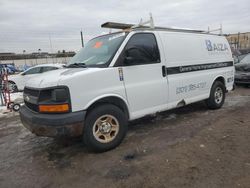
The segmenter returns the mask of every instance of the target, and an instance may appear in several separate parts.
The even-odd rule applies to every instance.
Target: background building
[[[244,32],[246,33],[242,33],[230,34],[226,35],[227,38],[232,48],[240,50],[250,50],[250,32]]]

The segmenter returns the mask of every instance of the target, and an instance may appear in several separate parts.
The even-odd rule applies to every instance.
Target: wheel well
[[[8,82],[15,85],[17,90],[18,90],[18,86],[17,85],[14,81],[10,80],[8,80]]]
[[[129,113],[128,108],[125,102],[121,99],[117,97],[113,97],[114,96],[110,97],[105,97],[101,99],[98,100],[88,107],[87,112],[87,114],[93,109],[98,106],[106,103],[115,105],[116,106],[120,108],[125,114],[128,119],[129,117]]]
[[[7,81],[14,84],[16,84],[14,81],[10,80]]]
[[[219,81],[223,83],[225,87],[225,79],[221,76],[217,78],[216,79],[214,82]]]

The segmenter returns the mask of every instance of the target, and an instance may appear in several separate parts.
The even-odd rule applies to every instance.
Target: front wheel
[[[215,81],[213,85],[210,92],[210,96],[206,101],[206,105],[207,103],[208,108],[213,109],[217,109],[221,108],[224,103],[226,90],[224,84],[222,82],[218,81]]]
[[[127,130],[127,117],[121,109],[116,106],[109,104],[105,104],[98,106],[90,111],[87,116],[85,122],[83,135],[83,139],[86,146],[89,150],[96,152],[102,152],[113,149],[119,145],[122,141],[126,134]]]

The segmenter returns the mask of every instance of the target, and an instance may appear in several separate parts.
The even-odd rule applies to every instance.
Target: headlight
[[[69,91],[65,91],[67,90],[63,88],[60,88],[52,90],[51,97],[52,101],[57,102],[64,102],[68,100],[69,99],[68,92]]]
[[[59,88],[54,88],[43,90],[40,92],[39,99],[39,104],[38,102],[39,108],[39,112],[44,113],[65,113],[70,111],[70,96],[68,88],[64,87],[57,87]]]

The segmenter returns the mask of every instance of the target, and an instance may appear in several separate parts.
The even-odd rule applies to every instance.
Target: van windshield
[[[66,66],[69,67],[107,67],[124,39],[127,33],[123,32],[119,32],[121,33],[116,33],[102,36],[95,38],[89,41],[86,46],[79,51],[68,63]]]

